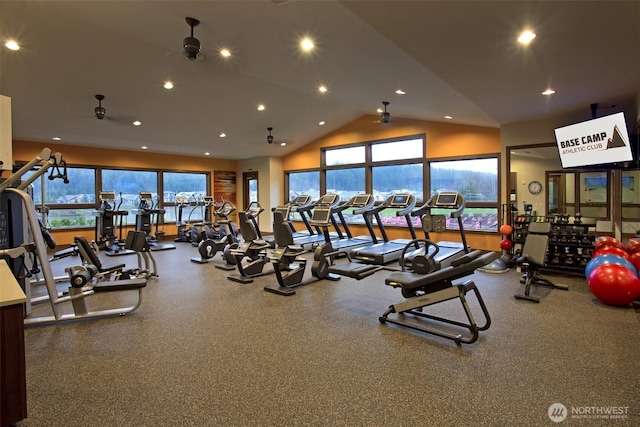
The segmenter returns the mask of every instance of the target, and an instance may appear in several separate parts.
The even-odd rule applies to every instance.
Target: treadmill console
[[[296,207],[308,205],[311,200],[311,196],[307,195],[299,195],[289,202],[290,207]]]
[[[339,195],[335,194],[327,194],[323,196],[314,204],[318,205],[329,206],[334,206],[339,200]]]
[[[331,213],[331,209],[326,207],[316,207],[313,212],[311,220],[311,225],[317,225],[321,226],[329,224]]]
[[[370,203],[371,195],[367,194],[363,195],[356,195],[352,204],[352,206],[357,207],[363,207],[369,204]]]
[[[446,192],[448,193],[443,192],[438,194],[435,201],[434,207],[439,208],[448,208],[450,209],[459,207],[459,194],[455,192]]]
[[[391,200],[390,207],[399,208],[403,208],[407,206],[409,202],[410,198],[410,194],[398,194],[392,197],[394,198]]]

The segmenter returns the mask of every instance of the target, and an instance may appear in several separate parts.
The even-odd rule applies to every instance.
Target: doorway
[[[251,202],[258,202],[258,171],[251,171],[249,172],[243,172],[243,201],[244,205],[243,208],[246,209]]]

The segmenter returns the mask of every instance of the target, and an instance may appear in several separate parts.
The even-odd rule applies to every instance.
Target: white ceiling
[[[590,104],[599,103],[601,114],[623,110],[635,112],[635,99],[640,90],[640,2],[586,1],[331,1],[26,1],[0,0],[2,41],[15,37],[23,46],[18,52],[0,48],[0,93],[12,97],[13,139],[51,142],[56,135],[65,143],[138,150],[143,144],[155,152],[201,155],[206,151],[216,158],[245,158],[283,155],[363,115],[371,114],[387,100],[391,116],[438,121],[451,114],[455,123],[495,127],[516,122],[535,120],[583,110],[586,119],[591,117]],[[183,53],[182,41],[190,32],[187,15],[202,21],[193,33],[202,43],[202,59],[190,62]],[[527,25],[539,35],[527,49],[515,43],[515,37]],[[303,34],[314,37],[317,47],[311,56],[301,54],[297,44]],[[104,94],[107,119],[98,121],[93,114],[97,94]],[[273,127],[275,142],[288,142],[287,147],[266,144],[267,127]],[[234,55],[225,61],[216,52],[224,44]],[[169,92],[161,86],[164,80],[173,80],[175,88]],[[549,85],[557,91],[551,98],[540,95]],[[322,82],[330,91],[320,95],[315,88]],[[400,87],[408,93],[402,97],[393,93]],[[257,104],[264,103],[267,109],[258,113]],[[143,122],[138,128],[130,124],[136,119]],[[386,126],[373,120],[370,126]]]

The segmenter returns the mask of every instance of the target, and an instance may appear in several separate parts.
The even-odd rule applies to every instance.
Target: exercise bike
[[[325,238],[325,242],[314,249],[311,272],[314,279],[304,282],[303,278],[308,261],[302,256],[306,251],[303,247],[294,243],[291,229],[286,219],[289,213],[282,210],[288,210],[287,206],[278,208],[274,212],[274,235],[277,246],[270,257],[278,281],[278,285],[268,285],[263,288],[269,292],[285,296],[290,296],[295,294],[294,288],[316,282],[324,279],[334,281],[340,280],[343,274],[359,280],[379,271],[382,267],[374,265],[351,262],[347,251],[334,250],[330,238],[328,227],[331,222],[331,207],[325,206],[318,206],[314,209],[310,224],[321,229]],[[339,256],[346,256],[349,262],[334,264],[335,259]]]
[[[202,239],[198,245],[198,252],[201,258],[191,258],[192,262],[203,264],[208,262],[212,258],[219,252],[224,254],[224,249],[229,245],[238,243],[237,233],[228,217],[237,209],[229,202],[225,201],[221,205],[213,214],[218,218],[217,222],[222,236],[218,241],[206,236],[206,230],[201,230],[201,235]],[[226,259],[227,263],[233,263],[232,259]],[[221,233],[224,229],[224,234]]]

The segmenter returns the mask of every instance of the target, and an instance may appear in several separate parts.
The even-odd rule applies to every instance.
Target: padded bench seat
[[[103,282],[99,282],[93,285],[92,289],[96,292],[112,292],[119,291],[140,289],[146,287],[147,283],[147,279],[142,278],[138,279],[134,279],[116,280]]]
[[[421,275],[411,272],[392,272],[385,280],[385,284],[394,287],[401,287],[405,290],[411,290],[424,288],[434,284],[434,290],[438,290],[443,286],[448,286],[451,281],[468,275],[473,273],[475,269],[479,268],[489,263],[498,257],[497,252],[488,252],[483,254],[481,250],[475,250],[453,261],[450,266],[444,268],[425,275]]]

